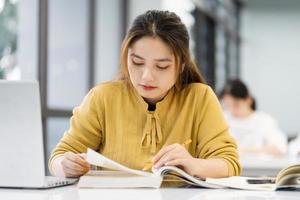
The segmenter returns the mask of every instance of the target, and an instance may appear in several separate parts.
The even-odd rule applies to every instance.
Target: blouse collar
[[[150,148],[150,152],[153,154],[157,152],[157,145],[159,145],[162,141],[163,134],[161,128],[161,122],[159,117],[159,113],[166,111],[172,100],[174,96],[175,91],[175,87],[173,86],[162,100],[156,103],[156,107],[155,111],[148,111],[148,103],[139,95],[137,91],[133,86],[131,83],[129,86],[135,97],[147,116],[146,124],[145,125],[143,130],[143,134],[141,140],[141,148]]]

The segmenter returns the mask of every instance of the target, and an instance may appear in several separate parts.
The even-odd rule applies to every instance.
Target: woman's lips
[[[157,87],[145,85],[140,85],[144,90],[148,91],[156,89]]]

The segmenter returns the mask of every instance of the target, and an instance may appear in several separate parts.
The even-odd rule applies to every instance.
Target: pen
[[[145,171],[151,168],[153,168],[151,167],[155,164],[154,163],[150,161],[151,162],[147,162],[147,163],[142,170]],[[188,145],[193,141],[190,139],[181,144],[185,149],[187,146]]]

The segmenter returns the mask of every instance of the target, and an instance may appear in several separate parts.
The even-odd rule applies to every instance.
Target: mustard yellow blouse
[[[194,83],[190,84],[180,91],[174,87],[170,90],[163,100],[157,103],[155,111],[148,111],[148,105],[132,86],[123,81],[113,81],[101,84],[91,89],[81,104],[73,110],[73,115],[70,120],[70,127],[53,151],[49,161],[50,171],[52,160],[68,151],[76,153],[81,153],[86,152],[87,148],[92,148],[107,157],[131,168],[138,169],[142,169],[147,162],[163,147],[175,143],[182,143],[188,139],[192,139],[192,143],[188,146],[189,153],[194,157],[207,159],[212,158],[219,158],[224,160],[228,165],[229,171],[229,175],[240,175],[240,166],[238,158],[236,142],[230,135],[228,131],[228,125],[224,119],[220,105],[214,93],[210,87],[204,84],[198,83]]]

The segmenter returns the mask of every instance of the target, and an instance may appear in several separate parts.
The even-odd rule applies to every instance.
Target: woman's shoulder
[[[126,88],[126,82],[122,80],[111,80],[113,81],[109,81],[98,84],[91,89],[97,94],[104,94],[108,93],[110,94],[115,93],[119,93]]]
[[[126,82],[121,80],[112,80],[114,81],[109,81],[98,84],[92,88],[89,92],[89,94],[93,96],[96,100],[102,99],[102,100],[106,99],[108,101],[116,100],[120,98],[119,97],[125,94],[128,94],[127,89]]]
[[[213,96],[215,96],[215,94],[211,88],[211,87],[203,83],[190,83],[183,89],[183,93],[185,96],[190,95],[201,98],[209,98]]]

